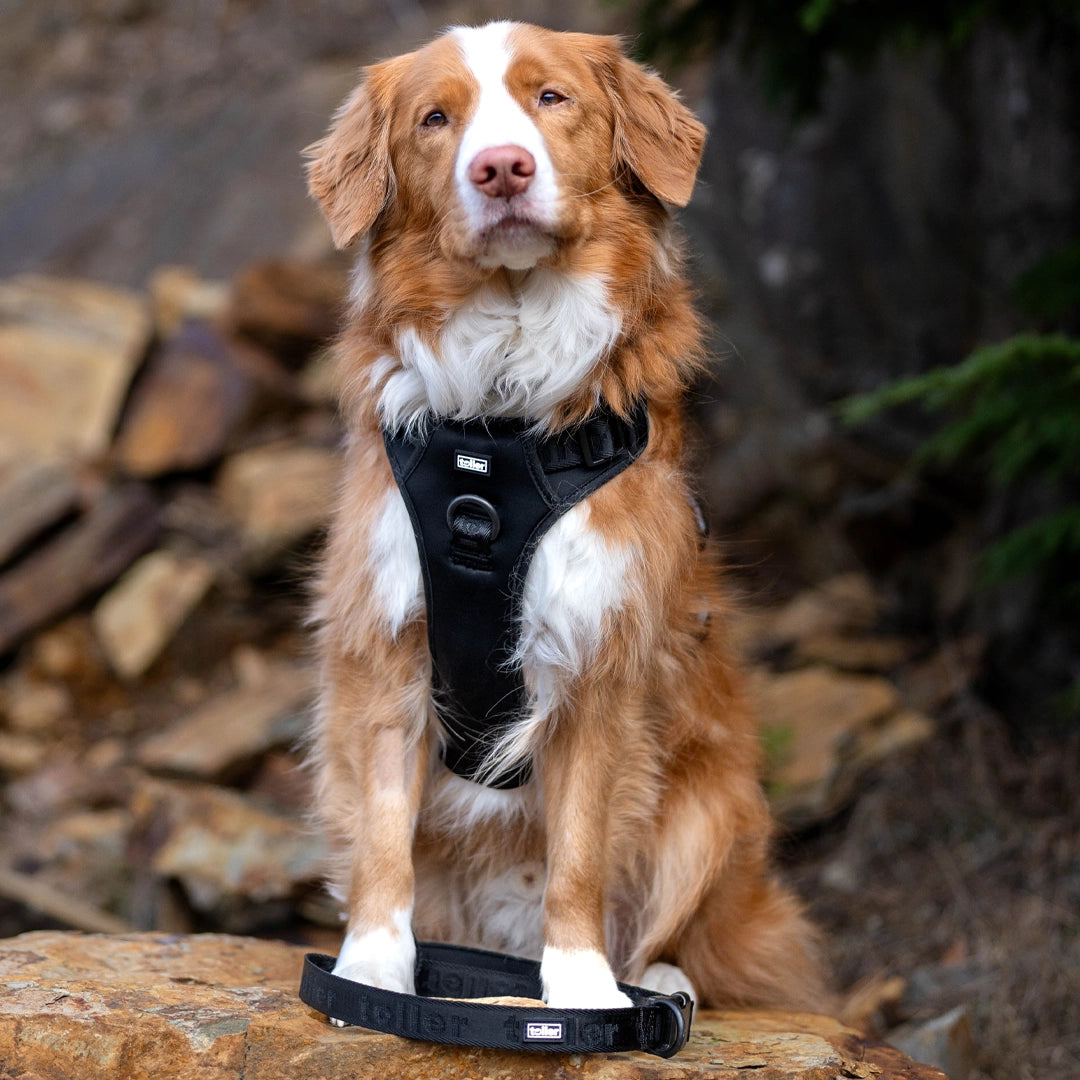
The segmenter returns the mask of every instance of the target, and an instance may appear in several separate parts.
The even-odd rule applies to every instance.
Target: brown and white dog
[[[336,973],[389,989],[412,993],[416,935],[539,957],[547,1003],[563,1008],[628,1005],[615,977],[666,991],[690,984],[701,1003],[822,1004],[811,931],[795,902],[769,875],[770,818],[759,784],[759,744],[724,636],[724,609],[712,553],[703,549],[684,470],[682,396],[701,359],[701,332],[681,269],[679,244],[666,204],[686,205],[694,184],[705,130],[660,79],[624,57],[616,39],[505,23],[448,31],[423,49],[368,67],[325,138],[310,148],[309,180],[339,247],[356,246],[357,266],[338,362],[348,442],[343,484],[317,591],[323,690],[313,738],[319,813],[331,840],[348,923]],[[519,417],[552,432],[579,423],[603,401],[622,414],[641,398],[648,402],[650,440],[640,459],[562,516],[539,543],[525,582],[518,650],[528,705],[500,749],[505,759],[532,757],[532,780],[513,791],[494,790],[455,776],[441,763],[418,545],[385,452],[381,430],[422,429],[432,418]]]

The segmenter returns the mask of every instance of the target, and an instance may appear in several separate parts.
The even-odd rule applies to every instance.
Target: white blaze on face
[[[455,166],[456,186],[470,231],[489,240],[480,261],[484,265],[501,265],[524,270],[554,249],[553,241],[543,232],[557,223],[558,187],[553,166],[542,133],[507,88],[505,79],[513,55],[508,38],[515,24],[500,21],[478,28],[459,28],[452,31],[462,51],[465,63],[479,85],[477,105],[462,137]],[[511,145],[521,147],[532,155],[537,169],[527,190],[511,199],[489,197],[477,189],[467,176],[470,163],[484,150]]]

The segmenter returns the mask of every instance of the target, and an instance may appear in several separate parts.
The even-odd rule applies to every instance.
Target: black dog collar
[[[635,1004],[631,1007],[608,1009],[563,1009],[501,1005],[457,999],[508,996],[540,999],[541,993],[540,965],[536,962],[487,951],[432,943],[417,943],[416,996],[376,988],[333,975],[334,957],[318,954],[306,955],[300,990],[301,1001],[336,1021],[410,1038],[465,1046],[568,1053],[639,1051],[670,1058],[684,1046],[689,1036],[693,1010],[693,1000],[681,992],[668,996],[624,984],[618,986]]]
[[[517,788],[529,778],[529,763],[493,777],[478,775],[494,743],[520,715],[525,690],[519,666],[513,663],[525,579],[536,545],[561,514],[629,466],[644,451],[648,438],[647,408],[642,403],[625,419],[604,405],[579,427],[541,438],[524,420],[439,420],[417,437],[384,432],[387,454],[413,524],[423,573],[436,698],[446,740],[443,760],[457,774],[499,788]]]

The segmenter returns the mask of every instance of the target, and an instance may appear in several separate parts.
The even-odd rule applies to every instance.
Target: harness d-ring
[[[448,504],[446,519],[448,527],[453,530],[457,510],[468,505],[474,505],[487,515],[492,525],[492,532],[490,540],[494,540],[499,534],[501,526],[497,510],[490,502],[480,496],[465,494],[456,497]]]

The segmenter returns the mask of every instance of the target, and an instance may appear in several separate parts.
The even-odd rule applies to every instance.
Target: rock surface
[[[769,785],[775,811],[789,826],[803,827],[828,817],[845,805],[865,768],[894,752],[925,742],[934,732],[934,724],[926,717],[902,706],[900,694],[891,682],[879,676],[851,675],[816,666],[778,674],[756,670],[752,685],[766,744],[770,749]]]
[[[256,906],[289,897],[299,885],[317,882],[324,868],[325,846],[293,819],[256,805],[254,801],[216,786],[147,779],[138,786],[130,802],[136,825],[132,840],[145,853],[149,867],[162,878],[180,880],[194,909],[210,913],[230,899],[237,903],[241,898]]]
[[[173,334],[188,320],[216,320],[223,316],[229,301],[229,287],[227,282],[202,280],[191,267],[168,265],[160,268],[151,275],[148,285],[152,300],[155,323],[159,332],[166,336]]]
[[[0,655],[30,632],[71,609],[76,603],[110,583],[153,544],[159,531],[158,504],[150,491],[137,484],[108,490],[83,517],[77,525],[42,546],[0,578]]]
[[[313,347],[330,339],[339,327],[345,299],[344,283],[341,274],[329,268],[280,259],[271,259],[254,264],[236,277],[226,319],[236,331],[250,337],[281,355],[305,355]]]
[[[293,743],[303,735],[307,721],[305,709],[313,697],[313,673],[300,665],[282,664],[263,672],[259,679],[216,698],[167,729],[152,736],[138,748],[138,763],[149,769],[207,779],[219,778],[238,765],[245,764],[273,747]]]
[[[168,551],[158,550],[142,557],[100,601],[93,614],[93,626],[114,670],[124,678],[133,678],[145,672],[168,643],[174,633],[202,598],[212,582],[213,570],[209,563],[197,557],[181,558]]]
[[[310,601],[301,587],[312,544],[334,501],[341,434],[328,355],[321,344],[348,281],[339,264],[262,263],[232,283],[203,282],[192,272],[165,267],[137,300],[139,332],[110,374],[114,391],[85,452],[59,457],[43,443],[19,445],[6,438],[0,401],[0,927],[0,937],[49,923],[92,932],[213,930],[311,940],[339,930],[338,911],[321,890],[323,846],[300,826],[312,800],[299,749],[315,676],[301,619]],[[735,615],[729,629],[755,674],[751,689],[766,729],[770,792],[787,828],[817,826],[863,797],[880,764],[929,736],[973,678],[983,646],[978,639],[937,642],[895,636],[894,601],[863,573],[844,573]],[[0,297],[19,296],[18,330],[108,343],[124,322],[95,331],[88,291],[39,278],[31,291],[46,315],[36,324],[25,279],[0,284]],[[33,385],[54,420],[88,409],[80,380],[51,378]],[[852,898],[868,885],[859,860],[836,857],[823,880],[832,897]],[[759,1040],[751,1047],[716,1055],[709,1068],[765,1069]],[[888,1017],[874,1031],[946,1012],[951,998],[926,1009],[867,1007]],[[807,1071],[799,1075],[840,1075],[835,1064]],[[151,311],[156,333],[146,346],[142,336]]]
[[[772,618],[769,635],[778,643],[788,644],[821,635],[870,630],[879,614],[880,602],[872,583],[866,575],[854,572],[839,575],[797,595]]]
[[[30,1080],[130,1080],[198,1077],[203,1080],[294,1080],[299,1076],[333,1080],[435,1078],[590,1077],[596,1080],[709,1077],[731,1080],[748,1075],[774,1080],[943,1080],[937,1069],[919,1065],[892,1048],[865,1040],[834,1020],[818,1016],[761,1012],[703,1012],[696,1018],[690,1044],[673,1059],[663,1060],[641,1054],[536,1056],[414,1042],[354,1028],[334,1029],[295,997],[304,949],[282,943],[220,935],[84,935],[37,931],[0,941],[0,1076]]]
[[[971,1030],[970,1009],[966,1006],[958,1006],[942,1016],[921,1024],[911,1023],[898,1028],[889,1035],[896,1045],[918,1061],[931,1063],[944,1069],[951,1080],[967,1080],[975,1069],[976,1049]]]
[[[115,446],[116,459],[127,472],[142,479],[173,472],[198,469],[214,463],[254,408],[261,370],[272,366],[274,362],[224,336],[207,323],[186,323],[151,361],[141,381],[133,391],[124,423]]]
[[[149,341],[151,326],[145,303],[137,294],[88,282],[59,280],[28,275],[0,283],[0,431],[17,444],[42,455],[92,456],[106,449],[129,383]]]
[[[328,520],[336,488],[339,462],[338,455],[332,451],[292,443],[256,447],[238,454],[226,461],[218,477],[217,490],[222,504],[240,525],[247,559],[253,567],[260,568],[289,547],[313,532]]]
[[[20,453],[4,453],[0,448],[0,565],[36,536],[55,523],[77,505],[78,487],[72,471],[58,462],[47,461]]]

